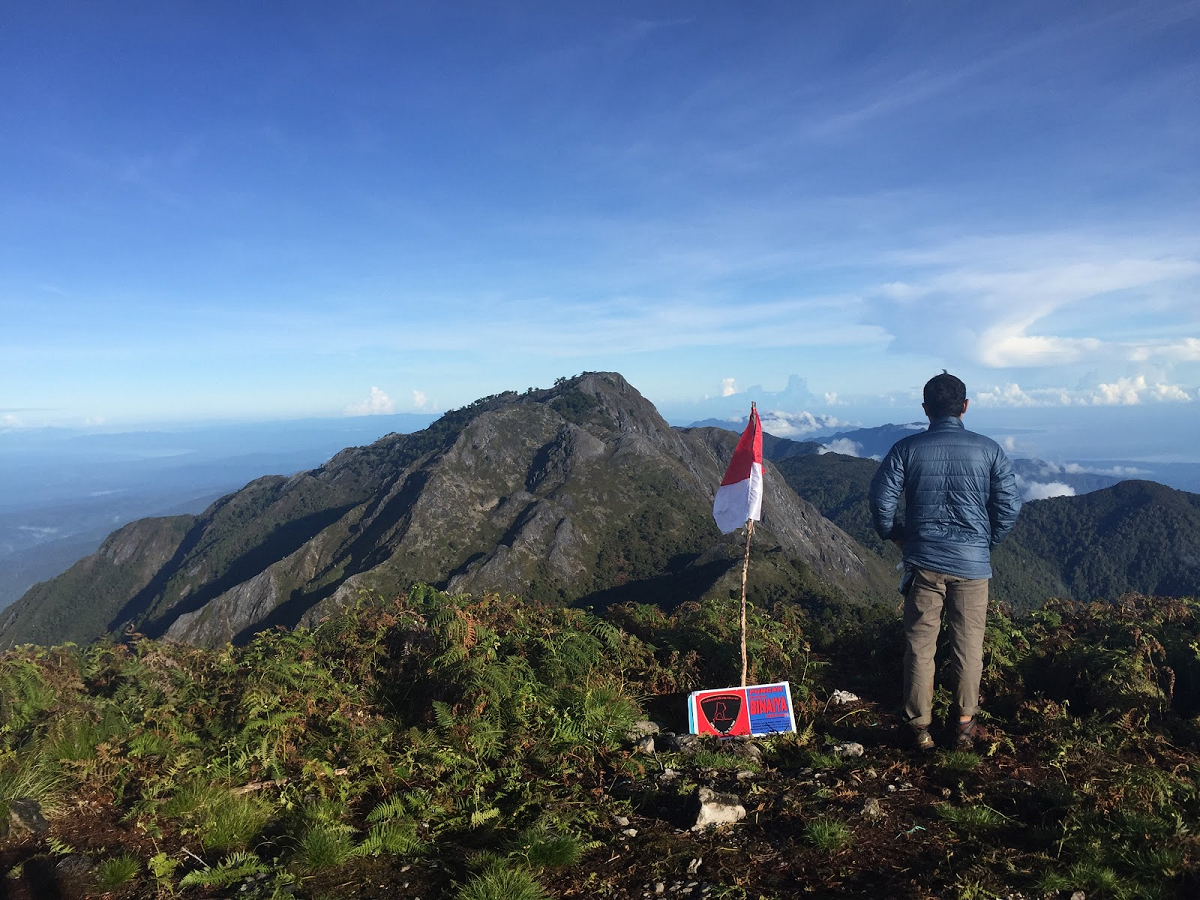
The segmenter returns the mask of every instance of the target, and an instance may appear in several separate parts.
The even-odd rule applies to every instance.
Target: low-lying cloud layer
[[[1144,374],[1133,377],[1122,377],[1111,383],[1102,383],[1093,388],[1073,390],[1062,388],[1023,389],[1018,383],[1010,383],[975,393],[975,402],[983,406],[1002,407],[1106,406],[1128,406],[1154,402],[1188,403],[1196,400],[1195,392],[1178,385],[1159,382],[1150,383]]]
[[[845,427],[846,423],[831,415],[815,414],[806,411],[794,413],[773,410],[766,413],[759,413],[764,431],[774,436],[797,440],[805,437],[839,428]]]
[[[1076,489],[1062,482],[1027,482],[1021,483],[1022,479],[1018,479],[1020,489],[1024,500],[1038,500],[1061,496],[1076,496]]]
[[[822,455],[830,452],[854,457],[861,457],[863,452],[863,445],[848,438],[840,438],[823,445],[818,452]]]

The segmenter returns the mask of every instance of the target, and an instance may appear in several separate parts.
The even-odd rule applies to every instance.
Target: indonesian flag
[[[750,520],[760,520],[763,485],[762,450],[762,431],[756,408],[752,406],[748,425],[740,438],[727,471],[716,493],[713,509],[713,517],[722,533],[728,534],[743,526]]]

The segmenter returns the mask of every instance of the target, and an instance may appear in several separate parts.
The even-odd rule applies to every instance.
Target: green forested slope
[[[1079,496],[1025,502],[1013,532],[993,551],[993,596],[1018,608],[1038,607],[1051,597],[1069,597],[1077,600],[1112,599],[1131,591],[1164,596],[1194,596],[1200,592],[1200,496],[1147,481],[1128,481]],[[791,488],[866,546],[893,562],[900,558],[895,548],[880,541],[871,526],[867,496],[870,481],[878,465],[875,461],[830,453],[818,456],[794,456],[775,464]]]
[[[1200,593],[1200,496],[1147,481],[1124,481],[1112,487],[1075,497],[1060,497],[1026,503],[1015,528],[1003,547],[1015,561],[1040,560],[1053,561],[1055,573],[1068,593],[1076,600],[1111,598],[1132,590],[1160,596],[1194,596]]]

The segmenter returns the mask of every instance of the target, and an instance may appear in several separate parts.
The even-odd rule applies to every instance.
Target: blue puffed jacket
[[[897,441],[887,454],[873,478],[868,495],[874,527],[884,540],[902,538],[904,564],[970,579],[991,577],[990,549],[1012,529],[1021,505],[1010,461],[996,441],[965,429],[959,417],[933,418],[928,429]],[[897,521],[897,506],[902,494],[905,501],[904,522]]]

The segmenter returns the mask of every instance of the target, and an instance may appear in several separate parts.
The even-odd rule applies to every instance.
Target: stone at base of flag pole
[[[761,736],[796,731],[789,681],[769,684],[756,685],[697,691],[688,696],[689,730],[691,734],[708,734],[722,737],[745,736]]]

